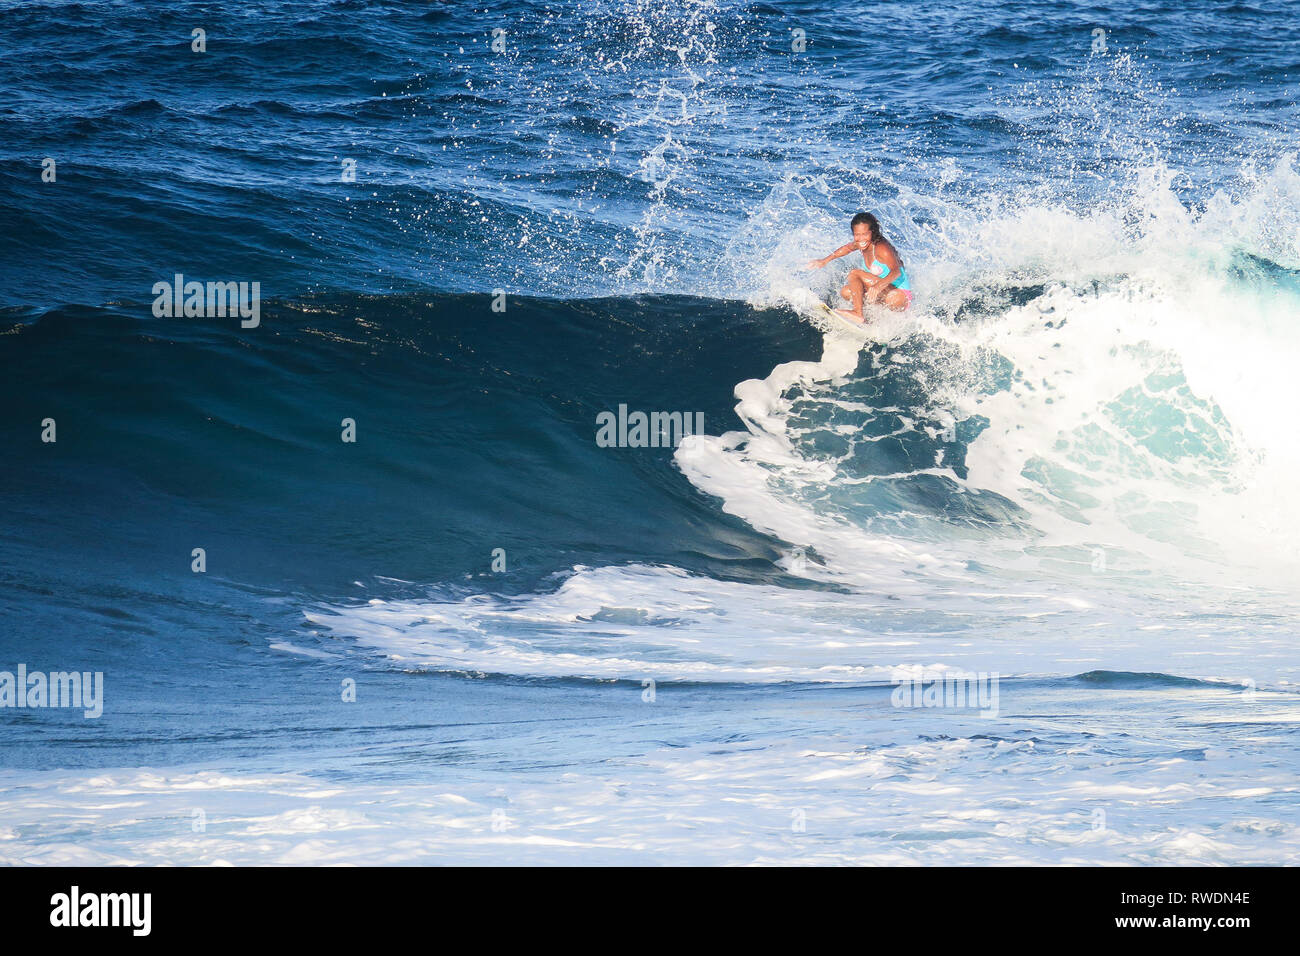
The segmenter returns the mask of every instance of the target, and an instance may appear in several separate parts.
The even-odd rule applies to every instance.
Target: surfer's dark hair
[[[870,213],[866,212],[860,212],[851,219],[851,229],[860,224],[866,224],[872,233],[872,242],[878,241],[882,238],[880,225],[877,217]]]

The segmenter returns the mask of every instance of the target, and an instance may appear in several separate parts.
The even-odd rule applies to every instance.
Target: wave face
[[[392,833],[410,838],[405,861],[658,859],[681,862],[1282,862],[1300,845],[1291,781],[1300,672],[1300,434],[1292,423],[1300,346],[1300,165],[1294,152],[1296,13],[1241,5],[1212,13],[1141,2],[1095,25],[1051,2],[989,10],[963,1],[906,10],[905,56],[876,56],[878,26],[809,3],[437,4],[334,0],[215,14],[206,4],[34,3],[0,8],[10,105],[0,108],[0,502],[0,606],[6,662],[105,671],[111,697],[93,733],[58,714],[19,714],[0,786],[0,859],[52,862],[389,861]],[[794,303],[838,289],[849,260],[809,273],[802,264],[845,242],[849,215],[871,208],[904,256],[918,297],[911,312],[878,318],[867,337],[816,327]],[[175,276],[261,283],[260,323],[152,315],[153,285]],[[1001,675],[1002,717],[893,706],[891,683],[958,672]],[[607,447],[598,423],[621,408],[704,423],[666,447]],[[194,791],[245,828],[199,847],[174,840],[163,821]],[[97,835],[72,848],[88,810],[68,793],[152,793],[158,813],[142,826],[99,809]],[[522,820],[521,839],[478,840],[464,822],[504,810]],[[683,835],[652,823],[663,797],[692,819],[730,821]],[[1019,788],[1051,759],[1043,802],[1027,805]],[[339,713],[339,681],[358,681],[362,706]],[[22,816],[30,788],[44,788],[43,818]]]
[[[56,482],[66,506],[90,521],[108,502],[119,501],[115,528],[129,522],[139,536],[155,537],[177,523],[201,521],[240,556],[224,573],[235,579],[335,597],[362,573],[418,581],[458,581],[489,574],[494,548],[507,549],[503,580],[524,587],[575,563],[648,560],[725,578],[774,580],[781,551],[770,538],[713,507],[673,466],[673,449],[605,448],[595,443],[597,414],[620,404],[702,414],[706,427],[737,423],[725,382],[761,372],[792,352],[816,353],[820,337],[792,315],[676,297],[566,301],[512,298],[505,313],[493,313],[491,296],[371,297],[348,295],[265,305],[261,320],[268,334],[250,339],[234,319],[175,324],[121,308],[64,308],[12,324],[2,342],[8,369],[2,399],[18,412],[5,424],[16,453],[6,477],[11,493],[37,501]],[[53,418],[58,442],[33,441],[28,422]],[[172,558],[143,547],[141,568],[160,573]],[[345,418],[355,422],[355,441],[344,441]]]

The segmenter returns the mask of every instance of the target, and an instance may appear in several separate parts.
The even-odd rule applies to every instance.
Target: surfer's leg
[[[909,291],[890,286],[888,291],[877,301],[893,310],[898,311],[905,311],[909,306],[911,302],[911,295]]]
[[[852,303],[852,311],[861,317],[863,308],[863,301],[866,288],[866,283],[864,278],[866,274],[864,270],[852,269],[849,274],[845,284],[840,291],[841,296]]]

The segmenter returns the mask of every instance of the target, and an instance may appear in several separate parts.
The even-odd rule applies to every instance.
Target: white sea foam
[[[1231,586],[1265,586],[1294,594],[1300,573],[1300,498],[1291,489],[1300,468],[1300,431],[1294,427],[1295,371],[1300,364],[1300,276],[1277,268],[1298,263],[1300,180],[1290,156],[1233,197],[1220,192],[1202,210],[1187,210],[1174,194],[1168,171],[1157,168],[1134,178],[1130,193],[1110,205],[1078,211],[1048,204],[996,205],[980,217],[960,203],[929,209],[948,229],[916,236],[918,307],[906,316],[879,315],[873,338],[892,347],[887,358],[864,359],[858,375],[883,381],[905,377],[924,386],[924,404],[903,410],[916,420],[971,422],[980,434],[964,448],[967,474],[959,477],[942,461],[912,471],[945,476],[955,492],[991,492],[1015,504],[1025,522],[1007,523],[972,542],[955,528],[950,541],[970,561],[1036,570],[1103,550],[1112,573]],[[844,335],[829,333],[824,361],[801,369],[799,425],[789,421],[789,379],[780,368],[762,384],[742,383],[735,391],[749,432],[720,436],[712,449],[684,448],[677,459],[692,481],[723,499],[726,509],[789,539],[831,553],[848,541],[821,542],[828,489],[891,477],[859,474],[809,446],[844,401]],[[755,304],[800,300],[798,253],[815,241],[805,234],[770,246],[770,288]],[[774,192],[778,209],[806,210],[799,185],[786,180]],[[772,436],[787,456],[779,475],[772,475]],[[951,319],[974,302],[983,314]],[[868,525],[847,514],[847,525],[868,533]],[[777,213],[769,207],[761,217],[768,232]],[[1272,272],[1250,257],[1274,256]]]
[[[0,816],[8,822],[0,844],[0,863],[8,865],[387,865],[449,863],[786,864],[1070,864],[1231,865],[1292,861],[1300,850],[1300,833],[1291,810],[1299,788],[1288,766],[1257,746],[1220,744],[1219,729],[1201,730],[1205,717],[1238,718],[1251,708],[1228,694],[1180,695],[1178,710],[1137,731],[1129,715],[1099,709],[1082,734],[1051,705],[1024,708],[1001,724],[947,718],[919,736],[914,714],[873,712],[844,704],[827,706],[796,729],[783,722],[765,736],[664,747],[547,773],[481,770],[438,775],[426,782],[368,781],[329,785],[306,773],[221,773],[198,768],[0,773]]]
[[[1234,617],[1229,607],[1213,620],[1187,610],[1195,591],[1170,596],[1163,608],[1108,592],[1051,588],[992,591],[970,584],[940,592],[928,590],[934,581],[918,569],[920,584],[905,592],[804,590],[720,581],[665,567],[576,568],[557,588],[513,599],[478,596],[458,599],[389,601],[310,612],[311,623],[332,636],[383,652],[395,666],[511,675],[647,681],[884,683],[909,668],[997,672],[1008,677],[1068,675],[1100,670],[1167,673],[1243,686],[1293,689],[1300,685],[1300,663],[1293,620]],[[1158,633],[1140,630],[1154,618],[1162,621]]]

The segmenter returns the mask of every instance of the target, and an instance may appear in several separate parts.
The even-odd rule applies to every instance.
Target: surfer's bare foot
[[[859,324],[865,324],[865,318],[862,316],[856,313],[846,309],[835,309],[836,313],[853,322]]]

